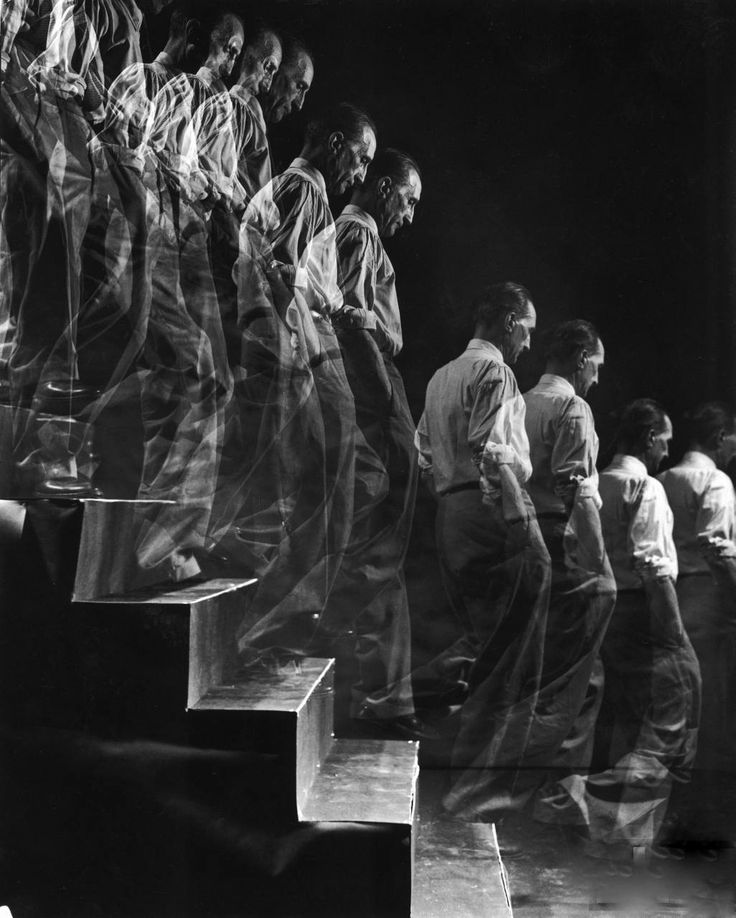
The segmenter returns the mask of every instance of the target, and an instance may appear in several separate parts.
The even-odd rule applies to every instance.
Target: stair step
[[[303,811],[310,788],[333,742],[332,731],[334,715],[334,659],[304,658],[299,664],[278,673],[254,671],[245,678],[212,686],[188,708],[195,721],[202,743],[222,743],[225,737],[240,748],[254,747],[263,751],[274,752],[293,763],[294,784],[297,817],[304,822]]]
[[[412,894],[411,918],[444,918],[450,914],[455,918],[513,918],[507,876],[500,856],[495,828],[492,824],[468,823],[448,818],[434,818],[420,808],[415,830],[415,857]]]
[[[301,811],[303,821],[354,822],[412,825],[418,773],[418,743],[395,740],[362,740],[336,739],[333,743],[318,770]]]
[[[332,669],[332,660],[306,658],[292,669],[288,668],[279,673],[255,671],[247,678],[240,678],[235,682],[212,686],[198,701],[190,706],[190,710],[196,711],[211,710],[220,711],[224,710],[289,712],[297,714],[304,708],[313,692],[323,683],[326,673]]]
[[[122,738],[135,735],[175,742],[187,742],[189,735],[185,712],[215,685],[223,684],[237,666],[236,632],[244,617],[247,595],[257,581],[221,579],[143,589],[134,592],[79,600],[71,606],[71,619],[78,651],[89,728]]]
[[[111,594],[99,597],[74,599],[78,603],[93,603],[99,605],[170,605],[189,606],[210,600],[227,593],[249,587],[257,583],[255,578],[237,579],[218,578],[204,581],[187,581],[180,584],[163,584],[153,585],[121,594]]]

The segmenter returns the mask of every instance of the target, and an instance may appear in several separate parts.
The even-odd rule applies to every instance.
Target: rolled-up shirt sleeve
[[[672,540],[672,516],[663,487],[657,480],[647,478],[642,481],[639,497],[634,503],[628,531],[628,547],[633,569],[643,582],[668,578],[676,579],[678,572],[677,558]]]
[[[735,511],[734,490],[730,480],[724,474],[713,474],[709,482],[699,506],[696,521],[696,532],[699,539],[704,540],[716,538],[733,544],[734,539]]]
[[[431,473],[433,465],[431,448],[425,414],[422,414],[416,430],[414,440],[418,455],[418,461],[419,467],[422,473],[427,474]]]
[[[368,329],[372,330],[376,328],[376,317],[373,311],[373,300],[376,283],[376,261],[375,252],[370,244],[369,234],[358,224],[353,222],[349,229],[340,233],[337,244],[338,258],[338,277],[344,300],[344,311],[339,315],[349,320],[350,327]]]
[[[497,479],[498,457],[509,466],[520,484],[525,484],[531,476],[532,469],[530,460],[529,443],[525,425],[526,406],[510,373],[506,367],[498,375],[494,374],[481,384],[472,409],[469,426],[469,440],[471,447],[479,448],[478,459],[482,475],[492,487]]]
[[[553,483],[556,488],[567,485],[573,478],[587,479],[595,474],[595,457],[594,452],[597,439],[592,418],[577,401],[573,401],[564,413],[559,426],[551,457],[551,468]]]

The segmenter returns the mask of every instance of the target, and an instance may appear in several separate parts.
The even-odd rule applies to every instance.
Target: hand
[[[339,328],[346,329],[356,329],[364,327],[363,317],[361,315],[361,310],[349,306],[345,306],[338,312],[332,316],[333,325]]]

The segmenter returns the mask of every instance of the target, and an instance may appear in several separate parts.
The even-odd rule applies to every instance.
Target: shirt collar
[[[717,468],[716,464],[712,458],[701,452],[696,450],[689,450],[684,455],[679,465],[694,468],[713,470]]]
[[[465,352],[476,350],[480,350],[485,351],[499,363],[501,364],[505,364],[503,355],[499,348],[486,339],[474,338],[469,341]]]
[[[618,469],[640,477],[648,477],[649,474],[645,464],[636,457],[626,454],[616,453],[608,469]]]
[[[371,230],[378,236],[378,228],[375,219],[362,208],[353,204],[348,204],[342,209],[342,215],[358,217],[362,222],[366,223]]]
[[[324,178],[321,172],[317,169],[306,159],[302,157],[297,157],[292,162],[289,168],[297,169],[303,172],[318,186],[325,197],[327,196],[326,186]]]
[[[555,374],[548,373],[544,373],[540,378],[536,387],[534,387],[536,391],[541,391],[568,396],[575,396],[575,390],[572,384],[565,378]]]
[[[158,63],[167,70],[176,71],[177,69],[171,55],[164,51],[161,51],[154,59],[153,63]]]
[[[240,100],[249,105],[253,94],[241,85],[236,83],[230,89],[231,96]]]
[[[197,72],[196,76],[209,88],[224,88],[224,84],[220,77],[209,68],[203,65]]]

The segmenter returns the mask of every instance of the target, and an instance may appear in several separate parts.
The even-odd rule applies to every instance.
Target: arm
[[[340,226],[337,233],[338,276],[341,289],[343,293],[344,306],[340,313],[335,316],[335,321],[340,327],[356,329],[376,329],[376,319],[373,309],[376,280],[376,255],[367,230],[356,223],[351,223],[348,227]]]
[[[564,537],[566,557],[570,559],[573,569],[584,577],[603,575],[612,577],[604,544],[599,512],[601,501],[593,477],[573,482],[574,494],[569,518]]]
[[[490,371],[478,386],[469,422],[469,443],[478,460],[482,479],[485,479],[484,490],[489,496],[499,486],[496,470],[498,458],[509,467],[521,485],[531,477],[531,463],[529,455],[529,445],[525,427],[525,405],[509,368],[492,365]]]
[[[724,595],[733,603],[736,598],[736,545],[733,538],[734,530],[735,502],[733,486],[725,474],[714,474],[703,495],[696,520],[696,530],[701,551]]]
[[[633,566],[642,582],[652,620],[652,637],[659,643],[669,646],[678,646],[683,642],[684,634],[674,584],[678,572],[674,548],[671,542],[672,525],[671,514],[664,491],[660,483],[648,478],[642,482],[633,503],[628,535]]]
[[[568,514],[572,511],[574,502],[578,493],[578,483],[587,479],[595,473],[595,455],[597,439],[591,413],[583,403],[574,398],[561,416],[551,457],[551,469],[555,494],[563,500]]]
[[[337,247],[339,279],[345,305],[341,311],[332,317],[333,325],[337,328],[347,374],[358,404],[371,405],[375,408],[391,401],[393,388],[377,343],[369,330],[375,323],[375,315],[372,310],[376,279],[376,264],[375,253],[367,230],[354,222],[347,226],[339,225],[337,235]]]
[[[426,423],[426,417],[423,412],[415,433],[414,441],[418,456],[418,462],[421,478],[434,498],[437,499],[437,493],[433,473],[433,468],[432,453]]]

